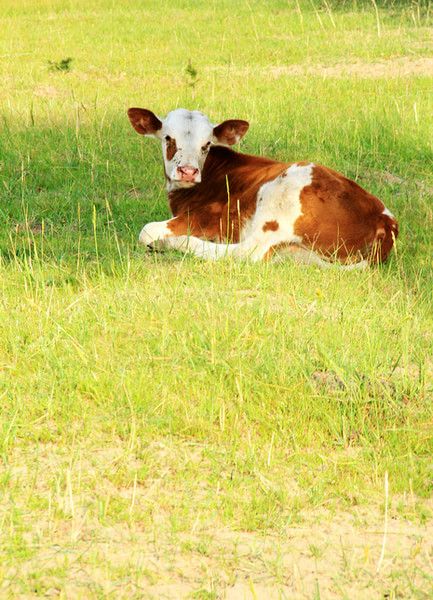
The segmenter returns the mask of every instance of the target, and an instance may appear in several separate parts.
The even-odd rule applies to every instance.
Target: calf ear
[[[227,120],[213,128],[213,134],[215,139],[215,143],[226,145],[233,145],[239,142],[241,138],[245,135],[249,127],[249,122],[242,120]]]
[[[140,108],[130,108],[127,112],[130,121],[133,127],[138,133],[143,135],[159,137],[162,126],[162,122],[154,113],[149,110]]]

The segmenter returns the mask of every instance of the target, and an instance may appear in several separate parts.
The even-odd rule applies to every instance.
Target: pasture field
[[[254,599],[433,599],[433,51],[431,2],[201,0],[1,0],[0,11],[0,597]],[[137,245],[137,235],[145,222],[168,218],[159,143],[136,135],[125,116],[129,106],[143,106],[163,115],[176,106],[201,109],[215,121],[243,117],[252,124],[240,150],[290,161],[308,159],[338,169],[380,197],[401,222],[397,249],[387,264],[361,273],[277,263],[205,262],[173,252],[151,254]]]

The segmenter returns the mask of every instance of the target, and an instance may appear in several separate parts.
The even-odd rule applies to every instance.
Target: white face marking
[[[181,187],[190,187],[201,181],[201,172],[212,142],[214,126],[204,114],[198,111],[189,111],[185,109],[177,109],[170,112],[162,123],[162,128],[159,133],[162,143],[162,149],[166,174],[168,178],[168,189],[172,190]]]
[[[382,214],[383,214],[392,218],[393,219],[395,218],[393,214],[386,208],[384,209]]]

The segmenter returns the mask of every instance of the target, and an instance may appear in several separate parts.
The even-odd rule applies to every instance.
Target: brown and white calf
[[[250,125],[244,120],[227,120],[215,127],[202,112],[178,109],[169,113],[165,119],[161,119],[148,109],[132,108],[127,112],[132,125],[138,133],[161,139],[170,208],[173,218],[166,221],[149,223],[141,230],[140,242],[149,245],[156,244],[191,252],[202,258],[215,259],[229,255],[239,258],[250,258],[255,261],[269,258],[276,254],[289,254],[296,261],[327,266],[334,261],[351,269],[386,260],[398,234],[398,223],[380,200],[360,187],[357,183],[326,167],[306,162],[287,163],[236,152],[229,148],[243,137]]]

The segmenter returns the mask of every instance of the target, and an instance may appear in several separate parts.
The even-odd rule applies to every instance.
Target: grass
[[[22,1],[3,0],[0,21],[0,94],[3,129],[0,138],[0,457],[0,588],[2,597],[56,595],[66,598],[251,598],[429,598],[432,590],[433,386],[432,199],[433,193],[431,91],[431,5],[423,2],[376,4],[365,2],[234,2]],[[148,254],[135,243],[143,223],[168,217],[158,144],[136,136],[124,112],[136,104],[162,113],[178,105],[201,109],[214,119],[247,118],[252,124],[241,150],[289,160],[310,159],[340,170],[383,199],[402,227],[396,251],[387,265],[361,273],[277,264],[206,263],[174,253]],[[389,472],[389,524],[384,561],[376,574],[384,530],[384,473]],[[68,69],[51,69],[68,59]]]

